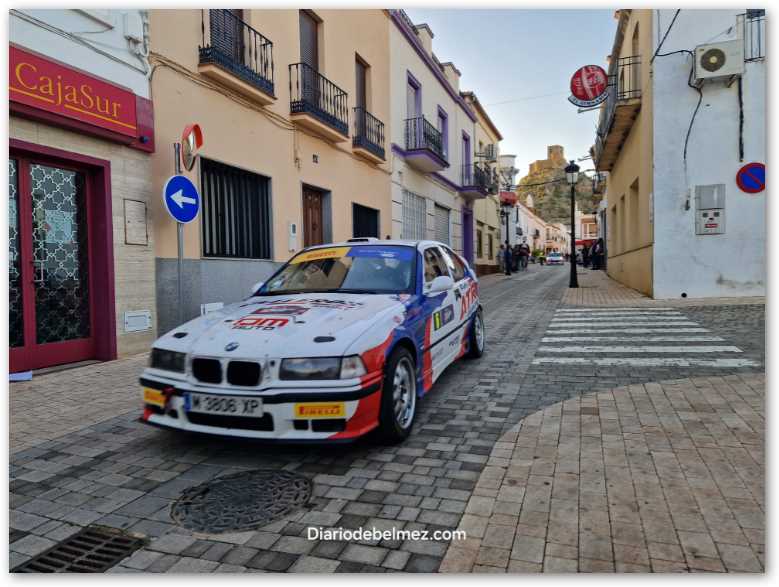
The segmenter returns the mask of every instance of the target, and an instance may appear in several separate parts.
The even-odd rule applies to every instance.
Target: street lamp
[[[578,280],[576,262],[576,247],[575,242],[576,238],[575,221],[575,192],[580,168],[572,159],[569,164],[565,169],[566,179],[571,188],[571,234],[570,269],[569,288],[578,288]]]

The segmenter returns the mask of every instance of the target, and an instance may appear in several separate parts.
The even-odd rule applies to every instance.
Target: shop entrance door
[[[9,161],[9,321],[10,371],[15,372],[89,359],[95,356],[93,292],[89,250],[90,236],[90,211],[87,205],[89,186],[86,172],[76,167],[53,165],[26,158],[12,156]]]

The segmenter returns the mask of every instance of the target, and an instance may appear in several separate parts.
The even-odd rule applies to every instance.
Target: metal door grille
[[[69,538],[13,569],[12,572],[25,573],[97,573],[104,572],[143,546],[145,540],[124,533],[115,529],[96,526],[88,526]]]
[[[425,198],[404,189],[403,194],[402,219],[402,231],[401,238],[412,240],[422,240],[426,238],[426,202]]]
[[[263,176],[209,160],[201,159],[201,183],[203,194],[203,248],[205,257],[220,257],[266,259],[271,258],[271,206],[269,192],[270,180]]]
[[[449,219],[450,210],[439,205],[435,205],[435,239],[438,241],[446,244],[450,244]]]

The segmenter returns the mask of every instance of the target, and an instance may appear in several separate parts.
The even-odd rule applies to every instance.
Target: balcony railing
[[[307,113],[340,132],[344,135],[348,135],[348,116],[347,93],[307,64],[302,63],[289,64],[290,80],[291,113]]]
[[[743,15],[744,58],[746,62],[753,61],[765,58],[765,9],[755,9],[749,10]]]
[[[354,122],[353,147],[365,149],[380,158],[385,160],[385,152],[384,143],[385,139],[384,128],[384,123],[379,120],[362,107],[354,107]]]
[[[274,91],[273,43],[228,10],[222,9],[206,9],[201,11],[201,45],[199,49],[199,64],[215,64],[227,70],[235,76],[273,96]]]
[[[462,166],[461,181],[461,186],[475,187],[486,192],[490,185],[490,175],[489,170],[484,168],[478,164],[474,163],[475,164],[467,164]]]
[[[596,142],[594,148],[594,157],[597,163],[599,161],[612,128],[618,106],[629,103],[637,106],[636,103],[641,96],[641,56],[626,56],[612,63],[609,72],[609,94],[601,111],[598,125]]]
[[[410,151],[419,150],[428,150],[432,152],[443,161],[446,161],[442,146],[442,133],[423,117],[405,119],[405,140],[406,150]]]

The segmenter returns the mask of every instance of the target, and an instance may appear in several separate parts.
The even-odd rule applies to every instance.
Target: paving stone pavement
[[[80,374],[61,373],[46,386],[43,376],[36,382],[67,406],[84,406],[84,425],[56,432],[57,413],[37,412],[44,432],[39,439],[29,419],[17,425],[14,413],[35,399],[16,400],[16,385],[11,386],[12,430],[26,447],[11,454],[11,569],[90,523],[126,529],[149,537],[149,545],[113,568],[110,572],[334,572],[437,571],[449,546],[449,541],[364,541],[360,543],[304,539],[309,524],[348,528],[392,527],[408,530],[454,530],[471,516],[512,516],[511,511],[497,511],[489,496],[479,495],[482,474],[512,458],[503,439],[523,418],[567,399],[596,390],[666,379],[651,369],[637,375],[624,369],[550,369],[532,363],[566,290],[568,272],[558,267],[531,266],[528,272],[508,277],[497,275],[482,278],[481,294],[487,330],[487,353],[480,361],[463,361],[449,368],[419,405],[418,419],[411,437],[398,447],[383,447],[364,440],[353,445],[289,447],[194,436],[156,429],[139,423],[137,376],[143,361],[132,367],[120,361],[99,366],[105,370],[116,369],[115,376],[96,377],[90,387],[69,388],[67,377],[89,377],[89,366]],[[197,535],[174,524],[169,515],[171,502],[186,488],[221,475],[258,468],[285,469],[305,475],[314,481],[314,495],[308,507],[257,531],[223,535]],[[500,569],[509,530],[492,529],[485,545],[497,549],[484,554],[478,570]],[[743,318],[736,307],[723,318],[715,310],[701,309],[700,322],[726,331]],[[750,338],[747,329],[762,319],[760,305],[734,333],[737,338]],[[763,352],[760,342],[737,342],[757,357]],[[89,402],[97,389],[106,407],[92,411]],[[508,557],[511,571],[538,570]],[[536,549],[539,545],[523,535],[520,548]],[[470,532],[466,545],[480,539]]]
[[[685,379],[628,386],[571,397],[527,416],[495,444],[458,528],[468,532],[468,542],[451,544],[439,570],[444,572],[677,572],[699,571],[760,572],[764,571],[764,376],[758,373]]]

